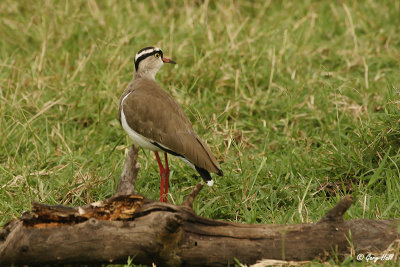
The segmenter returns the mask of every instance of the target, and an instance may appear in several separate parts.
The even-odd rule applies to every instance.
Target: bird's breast
[[[121,103],[121,123],[123,128],[127,133],[134,143],[139,146],[153,151],[160,151],[162,150],[158,147],[152,144],[151,140],[138,133],[134,130],[128,125],[124,111],[123,105],[125,100],[130,94],[129,92],[122,100]]]

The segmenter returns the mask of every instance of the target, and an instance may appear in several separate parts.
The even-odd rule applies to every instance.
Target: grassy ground
[[[125,150],[131,142],[118,123],[117,114],[119,96],[132,77],[134,55],[140,48],[150,45],[160,46],[166,55],[177,61],[179,65],[163,67],[156,79],[180,102],[201,137],[206,140],[222,165],[226,177],[217,180],[215,187],[203,189],[195,204],[196,213],[216,219],[253,223],[288,223],[315,222],[345,194],[353,194],[357,200],[344,217],[378,219],[399,217],[400,209],[400,97],[400,1],[259,1],[184,1],[169,1],[169,5],[162,1],[34,1],[30,2],[6,0],[0,3],[0,226],[29,208],[33,200],[51,204],[81,205],[111,196],[115,189],[123,166]],[[192,169],[176,159],[172,159],[170,202],[180,203],[199,180],[194,177]],[[137,186],[138,192],[157,200],[159,184],[158,167],[152,153],[140,150],[141,171]]]

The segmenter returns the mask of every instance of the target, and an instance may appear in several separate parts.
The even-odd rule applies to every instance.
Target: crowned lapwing
[[[160,202],[167,202],[167,198],[169,182],[169,168],[167,155],[171,154],[180,158],[193,167],[210,187],[214,184],[209,172],[215,173],[222,177],[223,173],[219,164],[207,145],[202,141],[193,128],[191,123],[178,103],[165,91],[159,86],[155,80],[156,74],[164,63],[168,63],[177,64],[172,60],[163,57],[163,52],[158,47],[147,47],[142,49],[136,54],[134,62],[136,71],[132,80],[122,94],[119,103],[119,117],[121,125],[133,141],[136,144],[143,148],[153,150],[159,166],[161,179],[160,190]],[[164,152],[165,158],[165,168],[160,159],[158,152]]]

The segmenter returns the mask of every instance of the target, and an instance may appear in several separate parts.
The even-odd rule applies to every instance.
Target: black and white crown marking
[[[137,72],[139,65],[139,63],[144,59],[155,54],[156,53],[160,53],[162,59],[163,55],[163,53],[161,49],[156,47],[145,47],[138,51],[138,52],[135,57],[134,61],[135,65],[135,69]]]

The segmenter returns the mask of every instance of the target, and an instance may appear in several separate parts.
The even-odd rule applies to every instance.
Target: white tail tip
[[[212,185],[213,187],[214,181],[213,180],[209,180],[208,182],[207,180],[207,185],[211,187]]]

